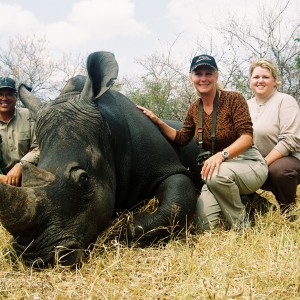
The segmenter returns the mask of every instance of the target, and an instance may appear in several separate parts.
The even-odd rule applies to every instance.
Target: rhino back
[[[182,164],[191,172],[194,185],[197,191],[200,192],[201,189],[203,185],[203,182],[201,178],[201,168],[197,165],[196,160],[197,157],[199,152],[197,145],[194,139],[193,138],[187,146],[180,147],[176,145],[172,144],[174,150],[177,154]],[[183,124],[183,123],[179,121],[169,120],[165,120],[166,123],[170,126],[178,130],[182,128]]]
[[[190,172],[183,166],[179,159],[175,150],[160,132],[158,128],[125,96],[115,91],[107,91],[105,96],[98,100],[98,105],[100,112],[108,127],[112,152],[114,157],[117,182],[116,203],[116,208],[130,208],[139,201],[152,197],[154,188],[163,180],[173,174],[186,174],[191,177]]]

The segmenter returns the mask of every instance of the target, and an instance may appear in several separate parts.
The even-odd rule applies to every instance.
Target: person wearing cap
[[[222,90],[218,84],[218,67],[214,58],[209,55],[200,55],[193,58],[190,67],[189,78],[197,92],[198,97],[190,106],[181,130],[176,130],[168,125],[149,110],[144,107],[137,105],[138,108],[156,124],[158,125],[162,133],[171,141],[181,146],[187,145],[194,137],[198,144],[202,143],[203,150],[213,152],[203,163],[201,174],[204,184],[197,202],[195,220],[196,225],[204,230],[210,230],[222,224],[219,220],[224,219],[227,227],[239,230],[249,225],[244,205],[241,200],[241,194],[251,194],[261,187],[267,178],[268,169],[266,162],[253,143],[253,131],[251,119],[247,103],[243,96],[239,92]],[[216,124],[215,141],[211,140],[213,118]],[[202,125],[200,129],[199,110],[202,116]],[[216,117],[213,116],[214,101],[216,106]],[[199,141],[199,133],[203,138]],[[214,149],[211,148],[214,143]]]
[[[12,78],[6,77],[0,77],[0,133],[2,142],[0,146],[2,165],[2,171],[0,175],[0,182],[16,186],[21,186],[22,168],[25,161],[33,164],[37,164],[39,157],[39,151],[37,141],[35,135],[35,124],[28,109],[20,107],[16,107],[17,97],[16,83]]]
[[[290,205],[295,203],[297,186],[300,184],[300,109],[296,99],[289,95],[278,91],[276,88],[282,84],[278,79],[278,73],[276,65],[272,61],[262,58],[252,62],[250,68],[249,73],[250,85],[255,96],[247,101],[252,119],[254,131],[254,141],[261,153],[265,158],[269,167],[269,173],[268,178],[262,189],[270,190],[274,195],[282,210],[285,211]]]

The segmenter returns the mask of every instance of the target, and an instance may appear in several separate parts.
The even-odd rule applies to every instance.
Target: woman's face
[[[199,94],[206,94],[211,93],[211,92],[216,90],[216,87],[218,79],[218,72],[216,71],[212,68],[206,66],[202,66],[197,68],[190,73],[190,79],[194,85],[194,86]]]
[[[250,78],[250,85],[257,99],[263,99],[267,98],[273,94],[274,90],[275,87],[276,89],[276,80],[268,69],[257,66],[259,67],[255,67]]]

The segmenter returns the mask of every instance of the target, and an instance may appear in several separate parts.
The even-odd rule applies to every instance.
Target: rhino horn
[[[17,236],[19,232],[22,232],[28,228],[36,214],[37,201],[32,189],[24,188],[20,188],[1,183],[0,184],[0,219],[2,224],[13,236]]]
[[[37,168],[30,164],[24,165],[22,187],[16,187],[1,183],[0,184],[0,220],[3,225],[13,236],[17,236],[20,232],[24,232],[32,223],[37,214],[36,211],[38,202],[42,201],[43,197],[42,192],[38,197],[36,193],[35,187],[49,184],[55,180],[54,175],[46,171]]]
[[[55,181],[55,175],[45,170],[36,167],[32,164],[28,163],[25,162],[23,166],[23,168],[22,187],[38,187],[45,186]]]
[[[81,93],[84,87],[85,82],[86,80],[86,76],[80,75],[76,75],[76,76],[69,79],[61,92],[61,95],[64,94],[70,93],[77,92]]]
[[[21,101],[33,114],[33,117],[35,120],[37,112],[40,111],[41,107],[44,105],[41,100],[32,94],[28,89],[28,87],[21,83],[18,89],[18,94]]]
[[[118,74],[118,65],[116,60],[114,54],[109,52],[102,51],[100,52],[95,52],[89,55],[87,61],[87,68],[88,76],[83,89],[80,99],[80,103],[86,103],[86,99],[93,100],[99,97],[107,91],[114,83],[117,78]]]

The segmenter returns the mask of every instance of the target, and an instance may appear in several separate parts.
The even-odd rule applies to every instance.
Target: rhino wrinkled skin
[[[118,74],[118,66],[113,54],[108,52],[96,52],[89,55],[87,62],[88,77],[79,75],[69,80],[57,99],[46,103],[39,100],[23,86],[19,86],[19,98],[30,110],[36,121],[36,132],[41,153],[38,167],[26,163],[23,170],[22,187],[18,188],[0,183],[0,221],[13,237],[11,243],[14,255],[30,266],[43,267],[56,263],[68,266],[78,265],[86,256],[86,251],[96,240],[98,236],[110,223],[115,211],[132,208],[142,201],[155,196],[159,201],[159,208],[153,213],[139,213],[128,225],[128,241],[144,247],[161,238],[168,236],[170,227],[176,225],[175,230],[181,230],[193,216],[196,200],[195,187],[200,180],[195,161],[197,150],[195,145],[189,145],[180,149],[172,146],[163,136],[158,129],[130,100],[120,93],[110,89]]]

